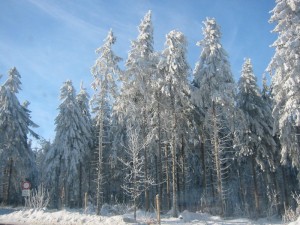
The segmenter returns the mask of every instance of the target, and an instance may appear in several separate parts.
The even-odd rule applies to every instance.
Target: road
[[[0,215],[3,215],[11,213],[15,211],[14,209],[0,208]]]

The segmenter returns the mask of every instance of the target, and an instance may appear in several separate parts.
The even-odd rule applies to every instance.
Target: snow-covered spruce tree
[[[58,201],[60,196],[62,204],[72,207],[81,205],[81,187],[82,168],[86,160],[91,139],[90,124],[87,123],[79,105],[76,99],[76,95],[75,90],[72,84],[72,81],[68,80],[62,86],[60,95],[61,103],[59,106],[59,113],[55,120],[56,129],[55,127],[56,135],[51,148],[47,153],[45,157],[45,166],[48,177],[47,184],[53,186],[54,206],[59,207]]]
[[[152,141],[149,146],[153,148],[153,152],[152,156],[154,159],[156,174],[152,176],[156,178],[157,188],[158,188],[157,192],[161,198],[162,208],[169,210],[171,205],[170,202],[170,186],[169,171],[168,167],[169,161],[169,156],[168,152],[169,145],[168,128],[170,128],[169,119],[168,121],[169,116],[168,111],[166,111],[164,106],[169,103],[168,96],[164,95],[161,90],[164,85],[164,78],[163,74],[157,71],[154,77],[154,81],[152,84],[152,96],[151,113],[149,116],[149,121],[153,131],[155,135]],[[159,60],[159,57],[156,58]]]
[[[137,39],[131,42],[131,46],[126,63],[126,70],[122,77],[122,81],[123,83],[120,96],[118,100],[116,109],[124,114],[126,123],[134,124],[141,127],[142,137],[146,138],[149,127],[149,121],[148,119],[151,106],[151,83],[155,68],[155,64],[153,60],[153,28],[151,18],[151,11],[148,11],[138,27],[139,33]],[[150,148],[143,149],[144,155],[144,163],[145,175],[148,176],[149,167],[148,163],[150,155],[148,152]],[[149,192],[147,188],[145,191],[145,209],[147,212],[150,208]]]
[[[159,64],[157,69],[153,74],[151,85],[151,98],[149,118],[149,123],[154,134],[152,142],[149,145],[152,149],[153,154],[151,159],[155,166],[155,171],[152,170],[152,174],[156,179],[157,187],[156,192],[161,196],[162,208],[169,210],[171,207],[171,183],[172,171],[170,170],[171,166],[171,156],[170,152],[171,148],[171,136],[172,122],[170,118],[170,96],[163,90],[170,84],[166,79],[166,75],[163,67],[165,67],[167,62],[163,52],[153,54],[153,62]],[[188,183],[192,183],[188,178],[188,167],[187,160],[189,153],[189,147],[191,124],[190,111],[192,107],[189,101],[187,104],[191,107],[181,111],[184,112],[180,115],[178,137],[176,160],[177,184],[177,202],[178,210],[186,209],[187,198],[192,196],[187,194]],[[189,99],[189,89],[182,91],[187,95],[187,99]],[[183,84],[184,87],[187,84]]]
[[[44,164],[46,154],[50,151],[51,146],[51,142],[44,139],[40,139],[38,143],[39,145],[36,149],[35,155],[37,168],[39,175],[39,179],[38,183],[41,184],[43,183],[44,184],[47,179],[47,175],[45,172],[45,167],[44,169],[45,162]]]
[[[90,97],[86,90],[86,89],[83,85],[83,83],[81,83],[80,88],[80,90],[76,97],[76,99],[78,103],[80,109],[83,116],[86,121],[86,125],[87,123],[88,125],[87,129],[91,130],[89,132],[93,132],[91,131],[92,126],[92,122],[91,115],[89,109],[89,101]]]
[[[185,37],[181,32],[174,30],[166,35],[165,49],[162,53],[162,58],[158,66],[160,71],[163,75],[163,80],[161,80],[162,84],[160,85],[162,94],[168,97],[168,101],[164,106],[169,116],[168,120],[170,125],[168,132],[170,132],[170,138],[169,142],[171,150],[172,162],[172,216],[178,216],[178,204],[177,181],[177,161],[176,156],[178,152],[178,148],[181,142],[182,135],[185,133],[184,128],[186,128],[185,124],[189,122],[187,119],[192,107],[192,105],[189,98],[190,92],[188,84],[188,71],[189,67],[186,58],[186,47],[187,45]]]
[[[273,134],[273,136],[277,146],[277,149],[274,154],[275,170],[271,175],[271,184],[269,185],[273,187],[268,189],[271,190],[266,192],[268,196],[269,202],[274,206],[270,208],[271,212],[276,212],[280,215],[284,214],[284,206],[288,206],[293,199],[290,194],[299,188],[297,181],[297,173],[295,173],[295,168],[293,168],[289,160],[285,165],[281,164],[281,153],[280,151],[281,147],[279,137],[279,132]],[[272,96],[272,86],[267,85],[267,79],[264,73],[263,78],[262,97],[266,105],[270,108],[270,112],[272,112],[274,98],[273,100]],[[270,191],[277,193],[274,197]],[[270,202],[272,199],[273,203]]]
[[[129,195],[133,202],[134,210],[134,219],[136,220],[137,201],[139,197],[150,185],[154,184],[154,180],[150,176],[146,176],[144,165],[145,167],[144,160],[144,155],[141,151],[145,148],[145,145],[149,144],[149,136],[145,138],[140,136],[142,132],[140,128],[135,128],[131,125],[127,126],[127,131],[128,147],[125,148],[125,152],[127,153],[127,157],[125,157],[129,159],[124,159],[120,158],[121,162],[125,165],[125,169],[128,171],[124,179],[125,183],[122,187],[125,191],[127,195]]]
[[[105,157],[104,170],[106,177],[110,177],[107,179],[104,185],[105,194],[104,192],[104,199],[106,203],[115,204],[120,202],[124,202],[127,196],[121,186],[124,185],[124,179],[125,173],[123,164],[119,162],[118,157],[124,157],[124,151],[126,144],[126,130],[125,125],[119,118],[116,114],[112,113],[112,117],[110,113],[110,117],[109,126],[110,136],[109,151],[105,151],[103,156]]]
[[[33,186],[37,185],[37,173],[34,155],[28,143],[28,135],[30,134],[36,138],[38,138],[38,136],[30,127],[34,128],[38,126],[30,119],[30,112],[27,107],[29,103],[28,102],[21,105],[16,95],[19,91],[21,86],[20,75],[15,67],[9,71],[8,78],[2,86],[0,86],[0,127],[0,171],[1,169],[0,177],[3,196],[1,196],[6,204],[17,204],[21,202],[21,191],[20,182],[27,180],[31,182]]]
[[[277,211],[278,215],[283,214],[284,205],[290,205],[289,200],[293,198],[290,194],[293,190],[298,189],[297,178],[293,170],[291,170],[292,164],[286,163],[289,165],[283,165],[279,162],[281,162],[280,141],[278,136],[279,134],[278,132],[273,136],[277,146],[277,149],[274,154],[275,170],[271,175],[272,175],[271,179],[272,181],[270,185],[274,187],[269,190],[278,194],[275,196],[268,192],[267,191],[268,199],[273,199],[273,208],[270,207],[270,210]],[[265,103],[265,107],[269,107],[269,111],[272,112],[273,102],[272,95],[271,97],[272,90],[271,86],[268,85],[266,76],[264,73],[263,78],[262,97]],[[273,123],[274,125],[274,118],[272,117]]]
[[[120,72],[118,64],[121,60],[121,58],[115,55],[113,51],[112,52],[112,47],[116,40],[113,34],[112,30],[110,30],[104,42],[103,46],[97,49],[96,52],[99,56],[91,70],[94,80],[92,86],[95,92],[91,100],[91,104],[93,111],[96,116],[96,122],[98,139],[97,146],[98,144],[97,169],[97,176],[96,180],[97,186],[97,207],[96,211],[99,216],[102,203],[102,199],[101,194],[103,191],[104,174],[103,173],[103,157],[105,144],[108,144],[108,137],[109,129],[105,124],[106,117],[105,116],[106,112],[111,110],[111,106],[116,96],[117,91],[116,80],[116,75]]]
[[[272,129],[273,119],[271,115],[271,111],[269,106],[263,99],[260,91],[257,85],[255,77],[250,59],[246,59],[243,66],[241,77],[238,84],[238,88],[239,90],[237,100],[237,105],[243,112],[245,119],[245,130],[241,134],[240,142],[241,141],[239,156],[242,157],[249,158],[246,161],[250,163],[250,167],[253,180],[253,191],[256,215],[258,215],[260,211],[260,206],[258,182],[258,175],[257,168],[259,168],[263,173],[268,174],[275,170],[274,160],[274,156],[276,149],[276,144],[272,134]]]
[[[266,103],[267,103],[269,108],[272,110],[272,104],[271,93],[271,89],[269,85],[268,86],[267,81],[266,74],[263,74],[262,79],[262,89],[261,93],[262,97],[265,102]]]
[[[85,162],[81,163],[80,162],[79,168],[80,166],[79,188],[79,198],[83,200],[83,198],[82,194],[86,191],[90,192],[91,187],[91,181],[92,177],[91,174],[92,164],[92,160],[94,160],[93,156],[94,138],[90,138],[84,141],[87,143],[84,150],[86,154]],[[87,133],[89,137],[93,137],[94,136],[94,132],[92,120],[91,115],[89,109],[89,99],[90,99],[89,95],[86,90],[87,89],[83,87],[83,83],[81,83],[80,88],[80,90],[76,97],[84,122],[85,126],[83,127],[87,130],[85,132]],[[80,200],[79,204],[80,208],[82,203]]]
[[[277,0],[275,8],[272,11],[272,15],[270,19],[270,23],[276,23],[276,28],[272,31],[278,33],[278,39],[272,44],[275,49],[275,53],[267,69],[272,74],[272,93],[274,104],[273,110],[274,122],[274,133],[278,133],[281,146],[281,161],[283,165],[287,164],[288,160],[291,160],[292,166],[300,170],[300,106],[300,78],[299,74],[300,70],[300,55],[299,51],[300,47],[300,0]],[[300,180],[300,175],[298,179]]]
[[[222,201],[222,213],[224,213],[225,202],[221,199],[224,199],[223,192],[222,177],[223,169],[217,164],[226,165],[226,163],[221,163],[219,155],[218,138],[222,139],[227,136],[233,129],[234,101],[234,93],[235,85],[227,55],[220,42],[221,36],[220,28],[214,19],[208,18],[204,22],[204,26],[203,31],[204,39],[196,44],[202,47],[202,50],[199,61],[196,65],[193,73],[194,75],[194,89],[192,95],[193,103],[202,110],[202,113],[206,121],[215,121],[214,125],[218,125],[217,121],[223,121],[222,127],[222,132],[217,132],[219,129],[212,124],[208,123],[203,123],[203,127],[200,128],[201,140],[204,144],[202,146],[202,153],[203,157],[207,155],[211,154],[214,159],[212,162],[203,161],[206,165],[209,174],[209,168],[212,167],[216,174],[216,180],[214,181],[212,175],[204,174],[204,176],[208,176],[210,181],[207,181],[205,185],[211,184],[211,194],[214,199],[214,183],[217,182],[217,197],[218,201]]]

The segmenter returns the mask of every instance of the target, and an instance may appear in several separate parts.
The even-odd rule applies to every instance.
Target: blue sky
[[[55,134],[54,120],[58,113],[60,87],[65,80],[71,79],[78,92],[81,80],[92,95],[90,87],[92,80],[90,69],[96,59],[95,49],[102,45],[109,29],[112,28],[117,40],[114,51],[125,60],[120,64],[122,68],[130,47],[130,41],[136,39],[138,32],[137,27],[146,12],[152,10],[154,33],[155,50],[160,51],[164,48],[165,35],[172,30],[176,29],[184,33],[188,41],[188,60],[192,70],[199,57],[201,49],[196,46],[196,42],[202,39],[202,22],[207,17],[214,17],[221,27],[223,48],[227,51],[235,79],[238,80],[245,56],[251,58],[258,81],[261,83],[261,77],[275,51],[270,47],[277,35],[270,33],[275,24],[269,24],[270,12],[275,6],[275,1],[269,0],[115,0],[0,0],[0,72],[3,76],[0,83],[4,83],[8,70],[15,65],[22,76],[22,90],[18,96],[21,101],[27,100],[31,102],[29,108],[32,112],[32,119],[41,127],[35,130],[44,138],[53,140]]]

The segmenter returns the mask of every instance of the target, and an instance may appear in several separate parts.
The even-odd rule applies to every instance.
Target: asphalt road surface
[[[11,213],[15,211],[16,210],[10,209],[4,209],[0,208],[0,215],[3,215]]]

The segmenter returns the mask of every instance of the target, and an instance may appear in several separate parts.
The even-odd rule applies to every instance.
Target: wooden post
[[[86,191],[84,197],[85,209],[85,213],[87,213],[87,196],[88,196]]]
[[[161,224],[160,215],[160,203],[159,194],[157,194],[156,197],[156,204],[157,216],[157,220],[159,225]]]

